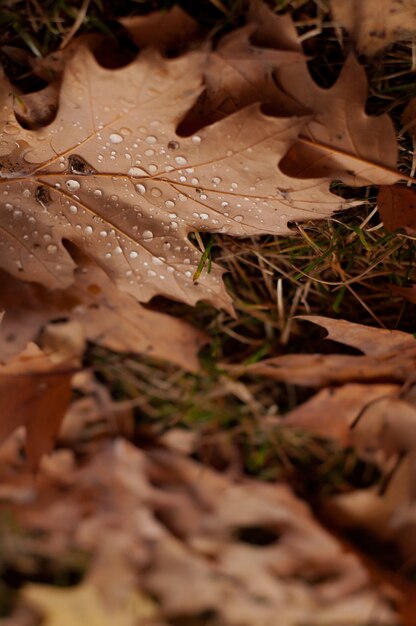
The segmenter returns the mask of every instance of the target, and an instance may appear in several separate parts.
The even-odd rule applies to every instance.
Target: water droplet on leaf
[[[80,184],[78,181],[71,179],[70,179],[65,182],[66,186],[70,192],[74,192],[80,189]]]
[[[115,133],[111,133],[109,138],[111,143],[116,144],[123,142],[123,137],[119,134]]]
[[[146,192],[146,188],[145,185],[141,184],[136,184],[135,187],[136,191],[141,194],[144,194]]]

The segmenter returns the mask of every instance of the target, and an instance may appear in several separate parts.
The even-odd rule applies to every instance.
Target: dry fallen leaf
[[[376,356],[381,356],[393,354],[397,354],[404,358],[412,354],[416,345],[414,336],[401,331],[370,327],[365,325],[350,322],[345,320],[328,318],[320,316],[299,316],[298,319],[311,322],[318,325],[322,326],[328,333],[326,338],[353,347],[367,355]]]
[[[82,46],[66,65],[57,118],[48,127],[34,131],[25,131],[16,122],[11,101],[5,86],[3,109],[3,142],[1,148],[3,203],[2,267],[21,279],[39,282],[50,288],[66,288],[73,280],[74,262],[62,242],[69,240],[97,262],[120,288],[145,301],[158,294],[182,300],[191,304],[203,298],[218,306],[230,307],[230,300],[221,281],[221,270],[215,266],[211,273],[203,272],[196,283],[191,279],[202,255],[187,238],[195,230],[226,233],[239,236],[266,233],[286,233],[288,220],[327,216],[348,203],[328,191],[329,180],[294,180],[278,172],[278,162],[296,138],[306,120],[302,118],[279,119],[264,115],[257,104],[247,107],[190,137],[179,137],[174,130],[200,92],[205,54],[195,52],[173,60],[164,60],[154,51],[143,52],[131,65],[113,71],[100,67],[86,48]]]
[[[64,362],[55,363],[34,344],[28,344],[26,350],[5,365],[0,365],[0,393],[2,400],[2,418],[0,424],[0,444],[19,426],[25,425],[27,430],[27,453],[32,467],[37,465],[42,455],[52,449],[62,419],[69,403],[71,395],[71,378],[74,371],[73,365]]]
[[[327,387],[319,391],[311,398],[292,410],[283,418],[286,425],[301,427],[319,437],[334,440],[346,446],[354,444],[354,435],[356,431],[351,429],[366,407],[384,398],[398,395],[399,389],[398,385],[378,384],[360,384],[347,382],[340,387]]]
[[[301,427],[319,437],[336,441],[346,447],[353,447],[360,457],[376,464],[389,476],[392,463],[400,463],[405,456],[414,465],[416,458],[416,407],[412,399],[401,394],[402,390],[398,385],[378,384],[359,384],[349,383],[337,388],[329,388],[321,390],[313,397],[287,414],[283,419],[285,425]],[[409,477],[406,486],[405,500],[413,501],[416,494],[416,484],[414,478]]]
[[[368,83],[364,69],[352,54],[347,60],[335,84],[329,89],[320,88],[311,77],[292,22],[288,15],[275,15],[270,8],[259,2],[253,2],[249,13],[247,26],[228,35],[209,56],[205,73],[206,89],[190,116],[184,121],[184,127],[194,127],[203,122],[216,120],[245,105],[259,100],[279,115],[310,115],[295,142],[278,165],[286,174],[300,178],[329,177],[354,185],[395,183],[404,176],[396,172],[398,151],[395,128],[388,115],[370,116],[365,113],[368,90]]]
[[[391,232],[403,228],[410,234],[416,233],[416,194],[414,188],[399,186],[381,186],[378,193],[377,202],[377,206],[385,228]]]
[[[285,173],[304,178],[330,176],[352,185],[379,184],[393,184],[403,177],[396,171],[398,155],[396,132],[391,119],[387,114],[376,116],[368,116],[365,110],[368,93],[368,83],[364,69],[351,54],[347,59],[335,84],[329,89],[320,88],[312,79],[305,62],[298,67],[288,65],[280,68],[277,72],[277,84],[293,99],[312,113],[313,117],[302,130],[299,139],[291,148],[280,164]]]
[[[308,112],[304,106],[291,99],[276,87],[275,71],[283,65],[290,64],[293,72],[297,71],[305,61],[293,22],[289,15],[277,15],[261,2],[252,1],[247,16],[247,25],[224,36],[213,51],[207,55],[207,61],[204,67],[204,77],[205,89],[182,123],[180,128],[189,132],[198,130],[201,126],[215,122],[250,104],[260,101],[271,111],[279,116],[290,115],[304,115]]]
[[[414,0],[329,0],[334,20],[341,26],[348,30],[356,43],[359,52],[369,55],[373,55],[380,51],[386,46],[396,41],[411,38],[416,28],[416,8]]]
[[[172,362],[190,371],[196,371],[199,366],[197,356],[199,350],[207,341],[205,334],[186,323],[171,316],[144,308],[131,295],[119,291],[98,266],[77,255],[78,267],[75,272],[73,285],[65,290],[51,290],[36,284],[17,280],[4,272],[0,272],[2,287],[0,301],[6,311],[0,330],[0,360],[6,361],[22,350],[28,341],[34,341],[42,327],[51,321],[66,318],[79,323],[87,340],[115,351],[138,353]]]
[[[318,387],[351,382],[368,382],[389,380],[394,383],[405,380],[413,373],[415,355],[413,351],[403,358],[395,353],[386,356],[385,360],[373,355],[363,356],[307,354],[290,354],[272,358],[249,367],[248,372],[265,375],[276,380],[307,387]],[[232,371],[237,372],[242,370],[241,366],[227,367]]]
[[[280,381],[284,381],[303,386],[318,387],[349,382],[406,382],[414,373],[416,357],[416,341],[413,335],[399,331],[391,331],[349,322],[345,320],[333,319],[317,316],[301,316],[297,318],[320,325],[328,331],[327,338],[350,346],[362,351],[364,355],[324,354],[289,354],[264,360],[247,367],[244,371],[261,374]],[[235,372],[242,367],[233,366]]]

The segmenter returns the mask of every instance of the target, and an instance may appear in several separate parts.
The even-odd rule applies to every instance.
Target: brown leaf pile
[[[5,276],[0,294],[0,305],[6,312],[1,333],[1,359],[5,361],[34,339],[45,324],[63,317],[80,323],[84,338],[116,350],[146,352],[195,370],[197,350],[205,340],[200,333],[177,321],[145,311],[138,303],[159,295],[194,304],[200,299],[232,311],[232,304],[221,280],[222,270],[216,264],[193,280],[202,254],[188,238],[195,231],[239,236],[287,233],[289,221],[328,216],[351,203],[329,191],[330,180],[337,179],[352,184],[392,184],[404,177],[396,171],[397,145],[393,124],[387,115],[369,116],[365,113],[367,86],[364,69],[350,56],[334,87],[325,91],[311,79],[290,17],[273,15],[261,2],[252,1],[247,25],[222,39],[213,51],[204,43],[171,60],[163,54],[173,47],[185,49],[188,38],[197,42],[199,29],[177,8],[168,14],[130,19],[124,24],[142,51],[131,64],[113,71],[100,66],[85,40],[66,54],[57,115],[48,125],[26,130],[15,112],[12,89],[3,77],[1,118],[2,140],[0,147],[1,185],[0,267],[23,284]],[[155,49],[151,32],[162,34]]]
[[[246,26],[222,38],[215,47],[202,41],[197,26],[179,10],[123,22],[141,51],[134,61],[119,69],[106,69],[97,61],[88,40],[74,46],[65,63],[56,117],[45,125],[29,118],[37,112],[35,96],[27,103],[24,117],[5,78],[1,82],[0,201],[0,306],[4,313],[0,327],[0,385],[3,401],[0,443],[21,425],[26,427],[30,465],[39,467],[36,480],[19,457],[20,430],[0,450],[1,499],[22,530],[29,573],[35,559],[64,559],[74,551],[93,560],[87,579],[74,590],[55,594],[36,586],[26,589],[26,603],[43,611],[52,626],[78,602],[91,622],[105,623],[112,610],[114,622],[131,626],[143,618],[157,626],[208,618],[217,626],[275,626],[298,626],[396,624],[399,619],[358,558],[318,524],[310,511],[285,485],[267,485],[207,469],[159,440],[143,449],[113,435],[134,436],[130,407],[117,407],[105,391],[79,373],[87,341],[117,352],[150,355],[192,372],[198,371],[198,351],[207,341],[206,335],[183,321],[141,305],[158,295],[192,305],[200,301],[234,312],[218,265],[197,273],[202,253],[189,238],[194,233],[223,233],[237,237],[289,233],[289,222],[326,217],[353,205],[330,190],[334,179],[352,185],[380,184],[380,210],[388,228],[414,228],[413,191],[395,185],[406,177],[397,170],[397,140],[391,118],[366,114],[367,78],[355,56],[349,56],[334,86],[321,89],[312,79],[292,22],[252,0]],[[284,425],[300,427],[356,449],[359,455],[377,465],[388,479],[384,495],[371,490],[338,496],[330,502],[330,515],[348,525],[358,524],[399,545],[404,558],[414,559],[416,413],[414,392],[415,338],[402,332],[372,329],[340,320],[309,318],[327,329],[331,339],[360,350],[362,354],[284,355],[244,368],[244,373],[317,389],[317,393],[284,417]],[[351,19],[350,10],[332,0],[333,15],[357,37],[359,47],[369,53],[375,48]],[[59,451],[40,462],[43,453],[52,449],[64,414]],[[19,551],[5,545],[2,558],[12,566]],[[407,109],[404,123],[413,130],[413,109]],[[81,397],[68,409],[72,387]],[[89,447],[89,428],[100,430]],[[394,1],[382,3],[392,15]],[[413,288],[402,294],[414,300]]]
[[[19,526],[29,569],[40,555],[46,563],[52,559],[68,560],[71,554],[93,554],[88,579],[98,595],[98,602],[117,614],[137,587],[157,600],[153,613],[154,622],[161,625],[209,614],[220,624],[238,626],[272,626],[278,613],[281,625],[363,624],[371,617],[379,624],[396,624],[395,615],[373,585],[365,569],[354,554],[346,552],[342,545],[316,522],[307,507],[293,495],[286,486],[261,484],[245,479],[236,481],[200,465],[165,447],[156,447],[145,452],[120,439],[104,443],[86,463],[80,465],[69,450],[58,451],[43,462],[37,482],[32,487],[23,466],[11,472],[4,449],[1,463],[3,500]],[[48,599],[46,587],[29,586],[22,596],[52,619],[56,600],[52,589]],[[60,612],[66,615],[82,587],[61,591]],[[3,559],[11,565],[19,559],[19,549],[3,548]],[[127,624],[135,624],[133,611]],[[32,501],[30,508],[23,504]]]
[[[414,539],[416,530],[414,514],[416,489],[415,475],[416,463],[416,400],[414,392],[416,357],[416,340],[412,334],[372,328],[339,320],[311,316],[303,318],[322,326],[327,330],[329,339],[360,350],[362,355],[336,354],[287,355],[266,360],[248,367],[249,372],[267,376],[277,380],[318,389],[317,394],[288,413],[283,419],[286,426],[304,428],[320,437],[332,439],[346,447],[354,447],[362,458],[370,460],[380,467],[385,476],[385,485],[381,492],[373,488],[336,497],[329,508],[329,513],[341,526],[366,528],[382,540],[396,543],[401,551],[404,562],[410,567],[414,564],[416,545]]]

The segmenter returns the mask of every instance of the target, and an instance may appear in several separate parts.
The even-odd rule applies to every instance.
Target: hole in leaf
[[[68,157],[68,165],[69,173],[73,174],[84,175],[88,175],[93,174],[98,171],[92,167],[87,161],[78,155],[73,154]]]
[[[51,203],[51,196],[48,188],[42,185],[39,185],[36,189],[35,194],[35,198],[38,203],[42,206],[45,206]]]

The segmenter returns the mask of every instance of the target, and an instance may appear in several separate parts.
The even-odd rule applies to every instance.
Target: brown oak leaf
[[[304,57],[293,22],[289,15],[275,15],[263,2],[252,1],[249,6],[246,25],[224,36],[207,56],[207,61],[204,67],[204,78],[205,88],[195,104],[183,121],[180,128],[190,132],[196,132],[202,126],[219,120],[250,104],[260,101],[267,111],[279,115],[304,115],[308,112],[303,105],[292,99],[277,87],[275,78],[276,70],[282,66],[289,64],[294,72],[301,68],[300,64],[304,62]]]
[[[368,116],[365,110],[368,93],[368,85],[365,70],[351,54],[347,59],[335,84],[329,90],[319,87],[312,78],[305,62],[297,66],[282,66],[277,73],[277,83],[285,93],[312,113],[313,117],[302,130],[298,140],[291,148],[280,164],[283,170],[289,175],[303,177],[318,177],[330,175],[351,185],[380,184],[393,184],[403,177],[396,171],[398,154],[396,134],[392,121],[388,115]]]
[[[189,371],[196,371],[199,366],[197,356],[199,350],[208,340],[205,334],[188,324],[169,315],[146,309],[127,293],[120,292],[98,266],[77,254],[76,258],[79,265],[75,271],[73,284],[65,290],[52,290],[37,284],[17,280],[6,273],[0,271],[2,289],[0,301],[6,310],[0,330],[0,360],[6,361],[23,349],[28,341],[35,341],[40,330],[51,321],[68,318],[81,324],[85,339],[114,351],[138,353],[171,362]]]
[[[2,267],[19,278],[39,282],[50,288],[65,288],[72,282],[75,265],[63,242],[69,240],[95,260],[118,286],[143,302],[159,294],[192,304],[201,299],[230,309],[230,300],[221,281],[222,270],[215,265],[210,273],[203,271],[198,281],[191,280],[202,254],[189,242],[188,235],[195,230],[226,233],[237,236],[288,232],[288,220],[327,216],[348,204],[328,191],[329,180],[295,180],[279,172],[278,163],[305,124],[305,118],[273,118],[262,113],[258,105],[252,105],[188,137],[177,136],[175,128],[201,91],[203,53],[194,53],[172,60],[164,60],[154,51],[143,52],[131,65],[114,71],[100,67],[86,47],[81,47],[67,64],[62,86],[60,107],[56,119],[47,127],[30,132],[20,127],[14,116],[11,96],[3,90],[3,139],[0,147],[2,216],[0,241]]]
[[[245,371],[268,376],[273,379],[303,386],[319,387],[350,382],[407,382],[414,374],[416,359],[416,341],[413,335],[403,332],[374,328],[340,319],[332,319],[319,316],[299,316],[299,318],[320,325],[328,331],[327,338],[355,348],[365,353],[361,355],[329,354],[289,354],[264,360],[249,366]]]
[[[185,129],[194,129],[207,121],[217,120],[250,103],[260,101],[267,106],[266,110],[278,115],[310,115],[296,140],[279,163],[281,170],[288,175],[302,178],[327,177],[340,180],[353,185],[380,184],[392,184],[404,177],[396,171],[398,151],[395,129],[389,115],[369,116],[365,110],[368,92],[368,84],[365,71],[353,55],[349,56],[335,84],[329,89],[320,88],[310,75],[293,23],[288,15],[277,15],[262,2],[253,2],[248,15],[248,25],[223,38],[215,50],[209,55],[205,75],[206,89],[183,123]]]

